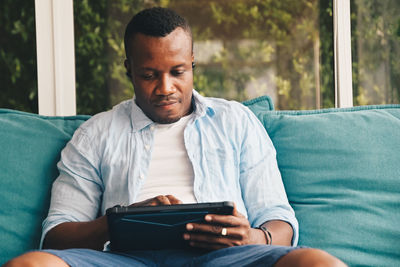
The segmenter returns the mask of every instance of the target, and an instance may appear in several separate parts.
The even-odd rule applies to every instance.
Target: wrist
[[[107,218],[106,216],[103,216],[96,219],[97,225],[97,233],[95,234],[99,240],[99,242],[103,244],[109,241],[108,223]]]
[[[251,243],[254,244],[263,245],[267,244],[267,240],[266,239],[265,234],[262,230],[257,227],[253,228],[251,228],[252,235],[251,240],[252,240]]]
[[[265,242],[267,245],[271,245],[272,243],[272,237],[271,233],[266,226],[262,225],[256,228],[260,230],[263,232],[265,238]]]

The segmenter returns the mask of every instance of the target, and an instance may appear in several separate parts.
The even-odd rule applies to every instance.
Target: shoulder
[[[131,101],[127,100],[117,105],[111,110],[99,113],[95,115],[81,125],[75,132],[68,145],[74,147],[74,150],[78,151],[86,157],[94,159],[111,143],[115,140],[120,140],[119,137],[129,132],[131,128],[130,123]]]
[[[228,100],[220,98],[206,97],[205,100],[207,104],[214,112],[216,117],[222,117],[223,119],[227,119],[239,122],[243,120],[252,120],[256,119],[256,118],[252,111],[247,107],[241,103],[233,100]]]
[[[205,115],[200,118],[199,125],[201,129],[207,132],[212,131],[221,134],[221,136],[229,136],[229,138],[234,139],[239,143],[240,143],[250,135],[256,135],[264,138],[266,134],[265,128],[251,110],[241,103],[235,101],[222,99],[220,98],[204,97],[203,100],[207,107],[207,111]]]
[[[213,115],[209,118],[216,124],[232,133],[235,133],[243,138],[244,136],[248,136],[249,134],[261,136],[264,138],[267,134],[266,130],[263,125],[259,119],[248,107],[241,103],[236,101],[231,100],[227,100],[219,98],[215,98],[207,97],[206,100],[209,101],[209,106],[213,111]]]
[[[102,112],[95,115],[81,125],[75,132],[70,142],[77,147],[83,147],[87,150],[89,146],[99,147],[104,145],[112,139],[111,137],[117,138],[127,132],[130,132],[131,126],[130,116],[132,102],[129,100],[120,103],[108,111]]]
[[[130,124],[130,117],[132,106],[132,100],[127,100],[115,106],[110,110],[96,114],[80,126],[80,131],[81,131],[88,135],[94,135],[106,132],[115,128],[127,128]]]

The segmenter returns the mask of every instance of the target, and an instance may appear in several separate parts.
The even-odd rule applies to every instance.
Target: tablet
[[[147,250],[181,248],[189,248],[189,246],[183,238],[183,234],[186,230],[186,224],[192,222],[204,222],[204,218],[206,214],[217,214],[230,215],[233,211],[233,202],[220,202],[174,205],[127,207],[118,206],[110,208],[106,211],[110,240],[110,247],[112,251],[126,252],[134,250]]]

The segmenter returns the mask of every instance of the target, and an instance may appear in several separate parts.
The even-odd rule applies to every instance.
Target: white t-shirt
[[[173,195],[184,203],[197,203],[193,190],[194,176],[193,167],[188,157],[186,148],[184,144],[184,130],[192,115],[183,117],[177,122],[169,124],[155,124],[154,135],[154,142],[152,150],[151,159],[148,174],[139,194],[136,203],[160,195]]]

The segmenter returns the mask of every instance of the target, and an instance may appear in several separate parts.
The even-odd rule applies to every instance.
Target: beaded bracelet
[[[259,229],[263,231],[265,235],[265,237],[267,241],[267,245],[271,245],[272,243],[272,236],[268,229],[264,226],[262,226],[264,225],[260,226],[256,229]]]

